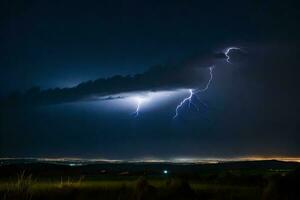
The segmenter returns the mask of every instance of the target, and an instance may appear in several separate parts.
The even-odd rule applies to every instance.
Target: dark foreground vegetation
[[[0,166],[0,198],[4,200],[16,199],[17,200],[46,200],[50,199],[61,200],[110,200],[114,199],[119,200],[146,200],[150,199],[167,200],[179,199],[186,200],[192,199],[207,200],[232,200],[236,199],[251,200],[259,199],[266,200],[296,200],[300,199],[299,183],[300,177],[299,165],[296,163],[287,163],[275,161],[262,161],[258,162],[251,162],[201,165],[151,164],[99,164],[80,166],[73,166],[57,164],[34,163],[26,164],[13,164]],[[168,169],[167,173],[163,172]]]

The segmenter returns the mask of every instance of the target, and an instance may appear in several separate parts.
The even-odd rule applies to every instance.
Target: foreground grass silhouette
[[[252,187],[228,185],[212,184],[194,183],[190,184],[182,179],[172,178],[165,180],[148,180],[144,177],[140,177],[136,180],[108,180],[94,181],[79,179],[80,180],[69,179],[58,181],[42,181],[32,180],[31,175],[25,177],[23,173],[16,181],[2,183],[0,184],[1,198],[5,200],[12,199],[22,199],[26,200],[45,199],[67,199],[76,199],[80,200],[91,199],[119,199],[134,199],[138,200],[149,199],[255,199],[261,195],[261,190],[257,187]]]
[[[164,200],[172,199],[177,200],[211,199],[212,200],[232,200],[237,199],[250,200],[260,199],[264,200],[299,199],[299,194],[297,187],[300,176],[298,170],[285,174],[276,173],[270,176],[264,176],[255,179],[243,176],[237,176],[233,174],[226,174],[210,180],[204,181],[197,181],[193,180],[189,182],[183,178],[173,177],[156,178],[143,176],[134,178],[132,177],[127,177],[120,179],[108,178],[99,180],[87,179],[82,176],[75,178],[66,177],[59,180],[55,179],[41,180],[33,179],[31,175],[24,172],[19,173],[16,179],[4,180],[0,180],[0,198],[4,200],[48,200],[52,199],[59,200],[91,200],[95,199],[114,200],[149,200],[153,199]]]

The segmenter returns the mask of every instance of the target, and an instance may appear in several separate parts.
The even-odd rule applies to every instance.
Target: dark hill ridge
[[[13,162],[0,165],[0,177],[7,177],[14,176],[20,172],[25,171],[36,176],[71,176],[86,175],[90,176],[101,175],[118,175],[124,172],[128,172],[129,175],[140,175],[144,174],[155,175],[159,175],[163,173],[163,170],[168,170],[168,173],[175,174],[192,174],[204,172],[238,171],[288,171],[300,168],[300,163],[296,162],[287,162],[275,160],[249,161],[241,161],[223,162],[211,164],[202,164],[180,163],[150,163],[144,162],[132,163],[128,162],[112,163],[108,162],[92,163],[84,164],[86,163],[74,163],[66,162],[68,163],[35,162],[26,160],[28,162]]]

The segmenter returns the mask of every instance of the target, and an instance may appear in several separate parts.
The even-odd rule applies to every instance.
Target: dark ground
[[[16,162],[12,161],[2,161],[0,167],[0,195],[1,199],[98,199],[221,199],[270,199],[274,200],[279,199],[300,199],[300,195],[297,190],[297,186],[300,179],[299,163],[294,162],[268,161],[258,161],[230,162],[214,164],[185,164],[163,163],[88,163],[76,163],[62,162],[58,163],[54,162],[37,162],[20,160]],[[169,172],[167,174],[163,173],[165,169]]]

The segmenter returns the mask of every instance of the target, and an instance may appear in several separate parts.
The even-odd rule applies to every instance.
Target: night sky
[[[5,0],[0,2],[0,157],[68,157],[125,159],[148,158],[227,158],[249,156],[269,156],[300,157],[299,78],[300,32],[300,11],[296,2],[275,0],[233,1],[199,1],[193,0],[153,1],[74,0],[70,1],[40,0]],[[178,104],[190,95],[189,89],[196,93],[178,109],[178,116],[174,117]],[[225,54],[228,47],[236,47]]]

